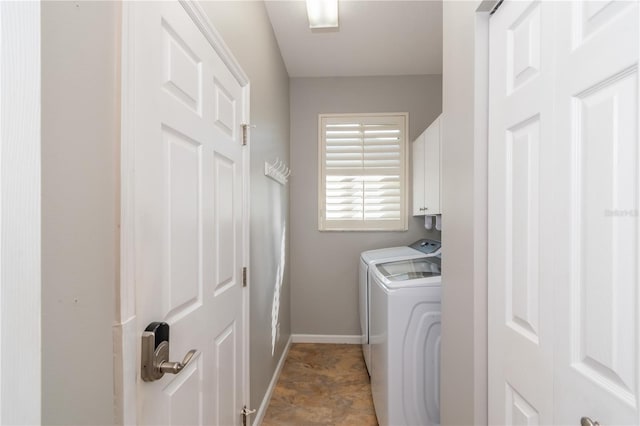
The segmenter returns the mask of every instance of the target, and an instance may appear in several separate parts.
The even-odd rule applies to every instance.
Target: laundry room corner
[[[292,78],[290,87],[291,101],[291,160],[295,167],[296,175],[291,186],[291,233],[292,237],[291,284],[293,334],[308,336],[343,336],[356,341],[360,331],[358,316],[358,261],[361,252],[378,248],[407,245],[421,238],[440,239],[440,232],[436,230],[427,231],[424,226],[424,217],[408,216],[408,231],[367,232],[318,231],[318,113],[373,113],[408,112],[409,128],[408,140],[414,140],[441,112],[442,80],[440,75],[418,75],[420,76]]]

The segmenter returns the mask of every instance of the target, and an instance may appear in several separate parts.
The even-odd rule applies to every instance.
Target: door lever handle
[[[175,362],[163,361],[159,363],[158,368],[164,373],[177,374],[184,368],[189,364],[195,354],[196,354],[197,350],[191,349],[185,356],[182,362]]]
[[[596,421],[591,420],[589,417],[582,417],[580,421],[581,425],[582,426],[600,426],[600,424]]]
[[[166,373],[177,374],[185,368],[193,359],[198,350],[193,349],[189,351],[181,362],[171,362],[169,351],[169,326],[167,323],[155,322],[149,325],[142,335],[141,379],[147,382],[158,380]]]

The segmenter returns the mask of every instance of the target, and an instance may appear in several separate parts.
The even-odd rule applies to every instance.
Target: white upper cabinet
[[[425,215],[441,214],[440,201],[440,175],[441,115],[413,142],[412,156],[413,166],[413,216]]]

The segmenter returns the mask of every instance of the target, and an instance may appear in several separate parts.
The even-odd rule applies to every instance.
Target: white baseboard
[[[323,335],[301,334],[292,334],[292,343],[322,343],[345,344],[361,344],[361,335]]]
[[[274,390],[277,384],[279,378],[287,357],[288,353],[292,343],[292,336],[290,336],[288,341],[278,363],[271,380],[269,385],[258,410],[257,411],[252,425],[257,426],[261,425],[265,415]]]

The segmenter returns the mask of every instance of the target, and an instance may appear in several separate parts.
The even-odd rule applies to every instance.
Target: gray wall
[[[264,176],[264,162],[279,158],[289,163],[289,80],[263,1],[212,1],[203,3],[205,10],[250,79],[251,89],[251,124],[257,126],[251,130],[250,148],[251,152],[251,220],[250,227],[251,261],[249,270],[251,307],[250,319],[251,346],[250,350],[251,402],[253,408],[259,407],[291,332],[289,288],[289,224],[288,220],[289,200],[289,186],[283,186]],[[280,336],[272,355],[272,311],[278,268],[282,263],[281,243],[285,231],[285,250],[284,279],[280,291],[278,319],[280,323]]]
[[[443,8],[443,146],[442,152],[443,270],[441,397],[441,421],[443,425],[481,425],[487,423],[487,387],[486,304],[487,220],[486,119],[487,101],[486,96],[487,68],[486,13],[483,20],[475,16],[479,1],[444,1]]]
[[[113,353],[112,326],[114,315],[114,291],[118,269],[118,233],[119,91],[119,4],[109,2],[42,2],[42,402],[42,424],[113,424]]]
[[[408,112],[410,141],[418,136],[441,112],[441,75],[422,76],[318,78],[293,78],[290,85],[291,101],[291,165],[293,170],[291,180],[291,309],[293,334],[358,335],[360,331],[358,316],[358,261],[360,252],[371,249],[408,244],[422,237],[440,238],[440,232],[425,230],[423,217],[409,217],[409,230],[405,232],[318,232],[318,195],[317,191],[318,167],[317,149],[318,137],[317,121],[319,113]]]

